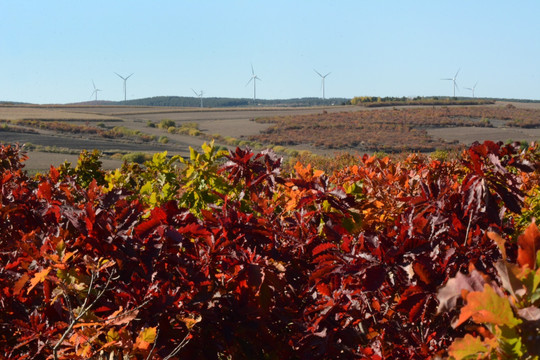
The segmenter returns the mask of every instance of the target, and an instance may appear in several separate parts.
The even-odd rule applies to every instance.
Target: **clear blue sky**
[[[126,76],[135,73],[127,82],[127,99],[165,95],[193,96],[192,88],[210,97],[253,97],[253,88],[246,85],[251,75],[251,63],[261,81],[257,83],[257,98],[271,99],[321,96],[321,82],[314,69],[324,74],[332,72],[326,79],[326,97],[452,95],[452,83],[440,79],[451,77],[461,68],[457,80],[460,90],[456,95],[466,96],[472,93],[464,87],[472,87],[477,81],[476,96],[540,99],[540,1],[483,1],[461,0],[392,1],[254,0],[112,1],[0,0],[0,100],[39,103],[65,103],[91,100],[92,80],[101,91],[97,99],[123,100],[122,81],[113,72]]]

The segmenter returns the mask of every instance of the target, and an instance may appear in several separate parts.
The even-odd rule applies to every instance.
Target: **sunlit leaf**
[[[157,332],[157,328],[155,327],[149,327],[142,330],[141,331],[138,336],[136,340],[135,347],[139,349],[146,350],[148,349],[151,344],[155,341]]]
[[[537,251],[540,250],[540,232],[537,225],[533,221],[527,228],[523,234],[519,236],[518,241],[518,262],[520,266],[529,266],[530,269],[535,269]]]
[[[502,255],[502,260],[506,260],[507,255],[506,254],[505,242],[506,243],[505,239],[503,238],[498,234],[494,232],[487,232],[487,236],[496,243]]]
[[[477,323],[484,323],[502,326],[505,325],[511,327],[513,327],[521,323],[521,320],[515,318],[509,302],[507,298],[503,298],[496,294],[494,290],[489,284],[485,284],[483,292],[472,292],[467,295],[466,299],[467,303],[461,310],[461,312],[457,321],[453,326],[457,327],[470,318]]]
[[[456,360],[472,359],[477,358],[477,359],[490,353],[492,348],[491,348],[490,344],[485,342],[481,339],[479,337],[475,337],[467,333],[463,338],[455,340],[449,348],[448,351],[449,355]]]
[[[35,274],[33,278],[30,281],[30,286],[27,291],[27,293],[31,293],[29,292],[39,283],[44,281],[51,270],[51,267],[49,267]]]
[[[122,325],[127,324],[134,320],[139,312],[139,310],[124,310],[121,306],[120,309],[111,314],[106,321],[106,324],[111,325]]]

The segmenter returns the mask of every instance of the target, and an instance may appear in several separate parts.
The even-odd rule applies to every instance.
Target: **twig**
[[[190,332],[188,332],[184,338],[169,355],[168,355],[162,360],[168,360],[173,357],[177,355],[183,347],[187,345],[187,344],[190,340],[189,335],[190,337]]]
[[[159,335],[160,330],[159,327],[158,327],[155,339],[151,350],[148,355],[147,354],[146,360],[149,360],[157,344],[157,342]]]
[[[60,346],[76,324],[94,305],[103,295],[107,289],[112,279],[114,272],[114,268],[109,276],[106,283],[104,287],[98,294],[94,300],[91,304],[87,306],[88,299],[92,290],[95,277],[96,274],[93,271],[91,278],[90,283],[86,297],[81,308],[81,311],[78,316],[73,319],[65,331],[60,339],[53,348],[53,359],[58,360],[57,353],[58,347]]]
[[[463,245],[464,247],[467,243],[469,232],[471,224],[472,218],[472,213],[471,211],[469,218],[469,220],[466,232],[465,240]]]

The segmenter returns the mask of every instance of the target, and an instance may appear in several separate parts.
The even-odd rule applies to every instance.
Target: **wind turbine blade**
[[[92,83],[95,91],[96,87],[94,82],[92,79]]]
[[[318,72],[318,71],[314,69],[315,72],[321,77],[323,77],[323,75]]]
[[[248,86],[254,78],[253,77],[251,78],[250,79],[246,84],[245,86]]]
[[[252,75],[255,76],[253,65],[251,64]]]
[[[454,79],[457,78],[458,75],[460,71],[460,68],[459,68],[454,77]]]
[[[445,78],[440,80],[445,80],[452,81],[455,79]]]
[[[120,77],[120,78],[125,80],[124,77],[123,77],[117,73],[115,72],[114,72],[116,75]]]
[[[129,79],[134,73],[131,74],[125,78],[125,80]]]
[[[324,78],[331,74],[331,72],[327,73],[325,76],[324,74]]]
[[[191,89],[196,96],[199,96],[197,92],[193,89]]]

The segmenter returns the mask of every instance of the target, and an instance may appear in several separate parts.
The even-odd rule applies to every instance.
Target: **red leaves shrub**
[[[219,174],[232,185],[230,194],[221,195],[221,205],[208,204],[195,215],[177,199],[149,209],[132,190],[116,187],[109,191],[93,182],[86,186],[52,167],[49,174],[30,179],[21,169],[21,154],[16,147],[1,147],[0,275],[0,349],[11,358],[43,357],[74,358],[129,356],[140,358],[266,358],[271,359],[428,358],[443,354],[455,338],[463,335],[463,331],[450,326],[457,309],[437,314],[437,289],[472,264],[489,274],[501,254],[493,232],[509,238],[514,224],[508,213],[519,213],[523,198],[524,178],[521,174],[538,170],[529,159],[531,152],[521,152],[517,146],[488,143],[472,145],[459,162],[439,162],[414,155],[396,165],[389,160],[364,157],[359,164],[329,176],[297,163],[293,177],[280,173],[281,160],[270,152],[256,154],[240,149],[230,153]],[[512,242],[505,248],[509,260],[527,261]]]

